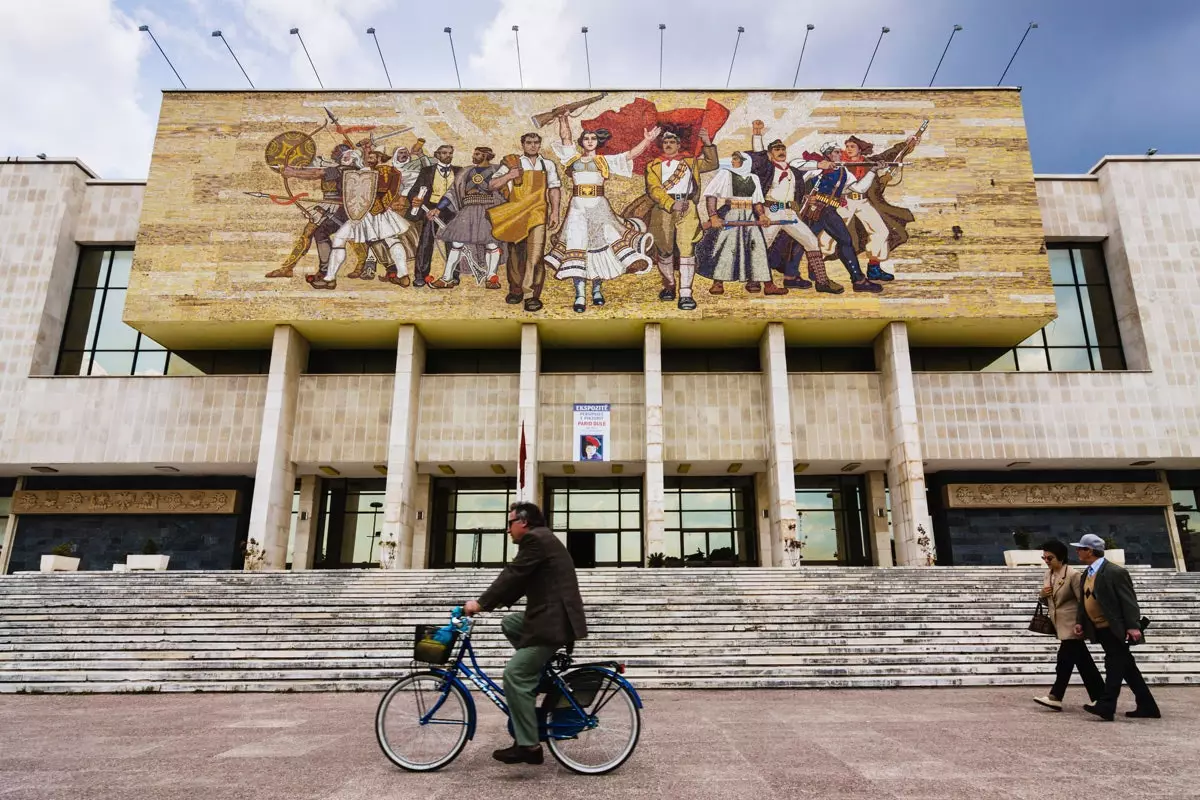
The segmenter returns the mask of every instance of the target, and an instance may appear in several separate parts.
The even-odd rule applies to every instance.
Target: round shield
[[[281,167],[288,166],[301,168],[310,166],[315,158],[317,152],[315,143],[311,135],[300,131],[287,131],[273,138],[267,145],[265,151],[265,161],[269,167]]]

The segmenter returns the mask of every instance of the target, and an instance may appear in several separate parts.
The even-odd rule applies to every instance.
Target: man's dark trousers
[[[1158,710],[1157,705],[1135,661],[1129,646],[1120,632],[1114,631],[1110,628],[1097,628],[1096,637],[1105,652],[1105,685],[1103,697],[1096,702],[1096,709],[1104,713],[1114,714],[1123,681],[1128,684],[1135,697],[1138,710],[1149,712]]]

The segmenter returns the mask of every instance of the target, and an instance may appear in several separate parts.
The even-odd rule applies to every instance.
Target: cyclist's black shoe
[[[526,747],[515,744],[511,747],[495,750],[492,755],[495,760],[508,764],[517,764],[521,763],[538,765],[543,763],[544,757],[541,745]]]

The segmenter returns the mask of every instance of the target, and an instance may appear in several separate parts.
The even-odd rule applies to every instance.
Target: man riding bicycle
[[[543,668],[559,648],[587,637],[587,626],[573,561],[565,546],[546,526],[543,513],[535,503],[518,502],[510,506],[507,523],[510,538],[518,547],[517,554],[479,599],[466,602],[462,609],[469,616],[503,606],[511,606],[523,596],[527,598],[526,611],[510,613],[502,620],[502,631],[517,650],[504,669],[503,686],[515,737],[514,745],[493,751],[493,758],[504,763],[543,764],[543,751],[539,742],[535,695]]]

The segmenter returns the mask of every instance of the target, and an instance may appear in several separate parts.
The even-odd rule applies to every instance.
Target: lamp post
[[[865,82],[866,80],[884,35],[890,32],[890,28],[886,26],[883,26],[878,39],[862,81],[860,87],[865,86]]]
[[[523,70],[521,60],[521,54],[519,40],[519,25],[513,25],[512,29],[514,36],[516,47],[516,51],[518,66],[520,88],[523,88]]]
[[[730,67],[727,75],[726,88],[730,86],[731,77],[741,36],[745,31],[744,27],[738,25],[737,30],[737,37],[735,41],[735,45],[731,59]]]
[[[1015,59],[1023,43],[1031,30],[1038,28],[1038,24],[1034,22],[1030,22],[1027,28],[1008,63],[997,84],[999,87],[1003,82],[1008,71]]]
[[[225,45],[252,89],[255,88],[252,81],[224,36],[221,30],[214,30],[211,35],[215,38],[220,38]]]
[[[663,83],[663,59],[664,41],[666,25],[661,23],[658,26],[660,33],[660,53],[659,86],[661,90]]]
[[[301,44],[303,50],[318,81],[319,86],[323,89],[324,87],[313,61],[308,51],[298,28],[290,28],[290,34],[297,36]]]
[[[588,87],[590,90],[592,86],[592,81],[590,67],[590,55],[588,45],[588,40],[587,36],[589,29],[586,25],[581,28],[581,33],[583,36],[585,48],[585,61],[587,69]]]
[[[955,34],[963,29],[961,25],[955,24],[952,29],[952,32],[930,80],[929,85],[931,87],[938,72]]]
[[[372,530],[371,545],[369,550],[367,562],[373,564],[377,539],[381,536],[381,532],[376,529],[376,523],[378,511],[383,505],[379,500],[369,503],[372,510]]]
[[[185,90],[188,88],[173,65],[157,41],[148,25],[142,25],[137,29],[141,32],[144,32],[148,34],[167,63]]]
[[[448,35],[458,86],[459,90],[462,88],[461,79],[457,62],[452,35],[452,28],[447,26],[442,31]]]
[[[368,35],[372,36],[375,42],[385,73],[389,88],[394,88],[390,79],[390,75],[376,34],[376,29],[373,27],[369,27],[366,31]]]
[[[814,24],[806,24],[806,31],[802,45],[802,50],[798,62],[792,86],[792,88],[795,88],[798,80],[798,76],[804,55],[804,54],[809,33],[816,28]]]

